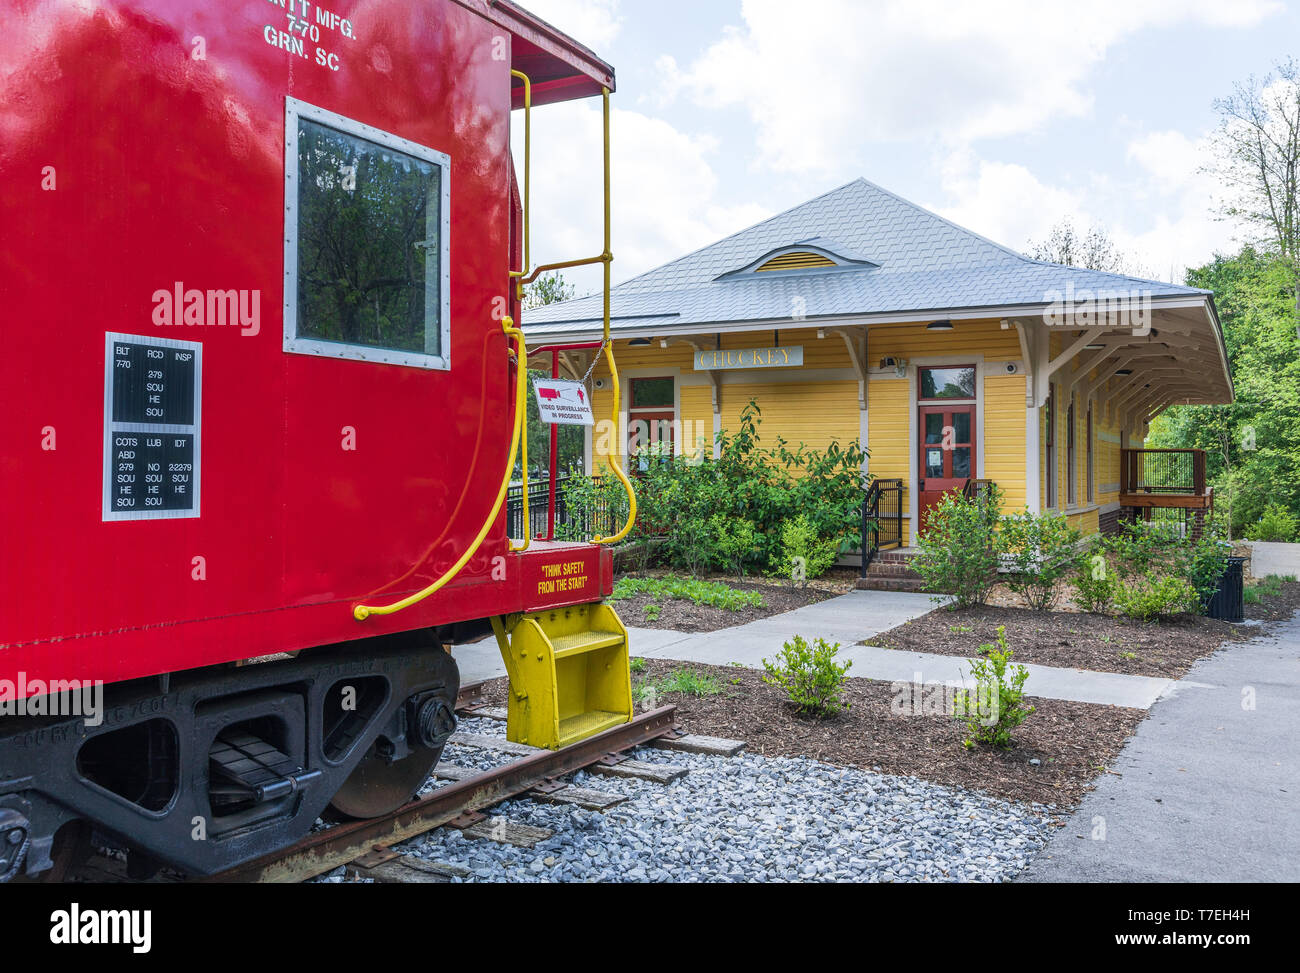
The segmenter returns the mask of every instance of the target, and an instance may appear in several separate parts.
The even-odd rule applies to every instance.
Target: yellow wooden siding
[[[984,477],[997,483],[1002,492],[1004,511],[1021,511],[1027,503],[1025,449],[1025,378],[1020,376],[988,376],[984,382],[983,397],[985,421],[984,440]]]
[[[869,383],[869,472],[874,479],[903,479],[906,492],[904,496],[905,514],[913,486],[911,467],[910,380],[875,379]],[[910,521],[904,521],[904,544],[910,544]]]
[[[1021,358],[1018,335],[1014,329],[1002,330],[998,321],[958,322],[952,332],[931,332],[922,324],[873,326],[870,331],[868,352],[869,360],[876,363],[883,357],[907,358],[952,356],[968,354],[982,357],[986,361],[1015,361]]]
[[[724,386],[721,407],[722,429],[730,431],[738,430],[741,411],[753,398],[762,410],[759,438],[764,446],[773,447],[779,435],[793,447],[801,443],[823,450],[833,439],[845,445],[860,437],[857,382],[819,382],[809,383],[754,384]]]
[[[687,456],[696,456],[702,449],[704,457],[712,457],[713,451],[714,435],[711,386],[680,386],[680,406],[681,434],[683,438],[683,450]]]
[[[909,382],[905,380],[872,380],[869,389],[869,473],[877,479],[901,479],[911,482],[911,434],[909,410]]]

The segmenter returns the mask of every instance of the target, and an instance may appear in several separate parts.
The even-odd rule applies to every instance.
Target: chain
[[[585,387],[593,372],[599,362],[602,353],[608,341],[602,340],[600,347],[593,356],[591,364],[580,383]]]

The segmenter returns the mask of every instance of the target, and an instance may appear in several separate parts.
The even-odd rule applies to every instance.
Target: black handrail
[[[904,481],[900,479],[890,480],[877,480],[872,482],[864,497],[862,508],[862,529],[861,548],[862,552],[861,577],[866,578],[871,564],[882,549],[889,547],[901,547],[903,539],[903,513]]]

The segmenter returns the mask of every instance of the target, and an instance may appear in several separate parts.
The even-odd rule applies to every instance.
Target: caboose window
[[[285,307],[285,351],[432,369],[449,368],[449,157],[436,151],[295,100],[287,99]]]

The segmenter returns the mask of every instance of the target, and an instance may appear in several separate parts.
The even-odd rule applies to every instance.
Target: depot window
[[[449,157],[442,153],[293,99],[287,99],[286,120],[285,351],[430,369],[449,368]]]

